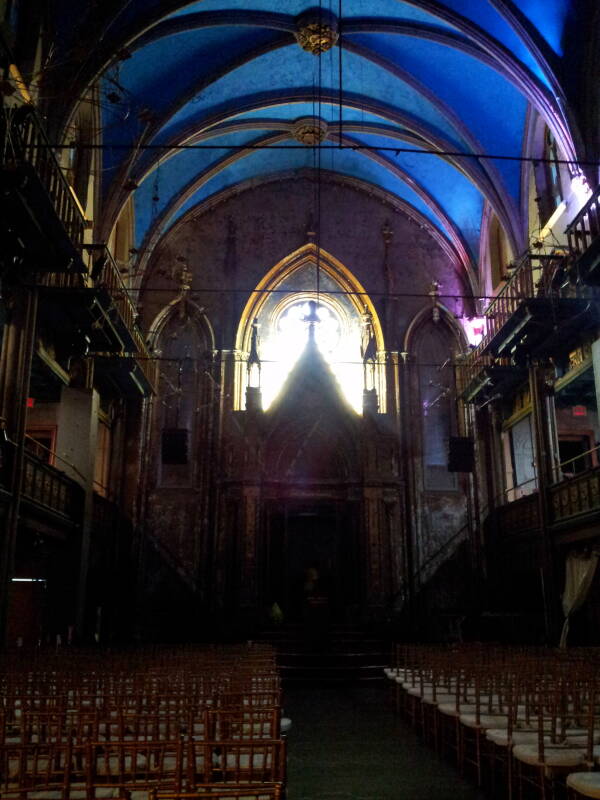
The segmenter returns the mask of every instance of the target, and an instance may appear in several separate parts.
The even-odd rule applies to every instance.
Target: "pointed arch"
[[[421,328],[430,321],[432,320],[432,306],[428,305],[420,310],[413,318],[409,324],[404,337],[403,347],[403,351],[411,354],[414,348],[415,341],[418,337]],[[438,324],[446,325],[454,336],[456,340],[456,344],[462,351],[468,344],[465,332],[453,313],[442,303],[438,300],[436,304],[440,314],[440,319]]]
[[[179,313],[185,316],[187,308],[189,318],[193,319],[199,330],[203,331],[207,345],[207,349],[214,350],[215,346],[215,338],[213,329],[203,309],[194,302],[184,297],[179,296],[166,305],[155,317],[150,327],[147,342],[150,348],[156,349],[164,329],[174,314]]]
[[[157,354],[160,367],[157,385],[157,402],[155,406],[151,435],[154,445],[152,449],[157,455],[155,478],[157,488],[194,488],[200,479],[196,455],[206,438],[206,430],[214,400],[214,386],[207,376],[207,370],[214,347],[214,337],[211,326],[202,309],[182,294],[158,312],[150,329],[149,344]]]
[[[362,345],[363,326],[369,321],[375,341],[374,387],[377,391],[381,411],[385,410],[384,338],[381,324],[375,307],[363,286],[347,268],[331,254],[309,242],[284,258],[267,272],[250,295],[241,314],[236,337],[236,351],[239,355],[236,365],[235,401],[239,409],[243,408],[244,390],[248,385],[247,362],[249,356],[254,320],[262,330],[261,361],[261,392],[263,408],[267,409],[282,389],[285,379],[302,351],[305,332],[306,306],[314,300],[320,321],[316,335],[319,348],[335,376],[341,391],[354,410],[360,413],[362,409],[364,383]]]
[[[280,261],[266,273],[248,299],[241,316],[236,339],[236,349],[246,352],[249,348],[252,320],[258,316],[270,293],[276,291],[284,280],[300,269],[309,265],[316,265],[336,283],[340,286],[340,292],[347,294],[359,315],[366,307],[372,316],[378,352],[385,350],[383,331],[377,312],[365,289],[352,273],[339,260],[322,248],[318,248],[314,243],[309,243],[297,249]]]

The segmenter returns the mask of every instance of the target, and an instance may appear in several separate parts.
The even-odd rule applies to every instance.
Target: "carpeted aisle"
[[[460,777],[455,769],[435,756],[431,749],[422,744],[409,727],[396,717],[387,703],[387,685],[369,687],[291,688],[284,692],[285,715],[292,718],[293,725],[288,738],[288,800],[443,800],[483,800],[485,796]]]

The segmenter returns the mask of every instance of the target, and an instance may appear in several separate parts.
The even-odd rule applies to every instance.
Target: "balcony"
[[[41,272],[83,272],[82,249],[85,221],[83,213],[63,172],[35,111],[31,106],[4,109],[0,121],[0,138],[3,148],[1,174],[4,190],[1,195],[1,216],[0,229],[13,257],[19,260],[26,268]]]
[[[584,281],[593,284],[600,284],[600,185],[585,205],[569,225],[566,231],[570,250],[575,256],[573,272]]]
[[[51,519],[63,526],[72,527],[82,523],[84,493],[82,488],[75,482],[59,470],[36,457],[33,453],[25,452],[24,457],[24,469],[22,491],[23,515],[27,516],[40,514],[42,519],[47,521]]]
[[[547,497],[547,516],[548,524],[557,544],[577,541],[590,535],[597,536],[598,524],[600,520],[600,467],[592,467],[584,472],[565,478],[549,487]],[[539,496],[537,491],[518,499],[498,506],[491,514],[488,523],[493,521],[499,537],[506,540],[514,537],[537,536],[541,533],[539,513]]]
[[[482,399],[491,399],[494,393],[504,394],[525,379],[527,362],[532,358],[542,359],[564,355],[581,341],[581,334],[596,327],[600,321],[600,317],[595,300],[600,298],[600,290],[573,278],[571,255],[566,253],[543,254],[532,252],[522,257],[505,284],[486,310],[485,334],[480,344],[457,364],[457,377],[462,397],[468,402],[478,402]]]
[[[583,521],[591,516],[597,524],[600,513],[600,468],[596,467],[569,478],[551,487],[550,494],[551,513],[550,518],[555,525],[559,526],[566,525],[570,531],[573,524],[578,520]]]
[[[45,300],[42,311],[47,329],[59,331],[66,340],[63,349],[72,353],[74,347],[94,358],[98,375],[117,385],[120,391],[130,396],[147,395],[153,391],[155,366],[136,321],[137,313],[112,254],[104,244],[85,245],[85,271],[81,274],[52,273],[38,276],[40,288]]]
[[[526,371],[515,366],[509,358],[497,358],[491,355],[479,354],[474,358],[474,350],[462,361],[456,364],[456,377],[458,394],[467,402],[476,403],[482,403],[496,399],[500,395],[505,396],[516,386],[524,381],[526,377]]]

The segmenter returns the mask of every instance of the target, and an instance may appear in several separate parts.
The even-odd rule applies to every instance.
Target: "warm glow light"
[[[591,195],[591,190],[584,175],[580,174],[571,178],[571,189],[579,204],[582,205],[588,200]]]
[[[479,345],[485,333],[486,327],[486,317],[474,317],[472,318],[464,318],[462,321],[463,327],[469,344],[475,346]]]
[[[358,319],[350,320],[338,313],[332,305],[320,303],[316,312],[319,321],[315,326],[315,341],[322,355],[329,365],[347,402],[358,412],[362,412],[363,369],[360,351],[360,324]],[[279,314],[263,337],[261,344],[261,387],[263,406],[265,410],[273,403],[294,365],[305,348],[308,337],[308,323],[306,319],[310,311],[309,302],[306,300],[287,305]]]
[[[553,227],[558,221],[564,212],[566,208],[566,201],[561,201],[552,214],[550,218],[540,232],[539,237],[542,240],[549,236],[552,232]]]

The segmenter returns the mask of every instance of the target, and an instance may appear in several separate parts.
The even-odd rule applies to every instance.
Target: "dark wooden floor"
[[[421,743],[409,727],[395,716],[387,701],[387,684],[362,687],[287,688],[284,695],[285,715],[291,717],[293,725],[288,738],[288,800],[430,800],[484,800],[484,796],[469,783],[461,779],[453,767],[438,759],[430,749]]]

